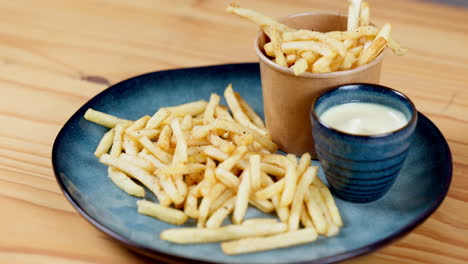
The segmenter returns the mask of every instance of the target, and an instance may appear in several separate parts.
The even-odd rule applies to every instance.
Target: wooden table
[[[93,227],[76,212],[64,197],[56,182],[51,167],[51,149],[55,137],[66,120],[86,101],[110,85],[132,76],[151,71],[192,66],[252,61],[257,61],[253,48],[253,40],[257,27],[223,11],[230,1],[198,0],[159,1],[153,0],[82,0],[78,1],[48,0],[2,0],[0,4],[0,251],[0,263],[147,263],[151,261],[134,254]],[[411,97],[419,110],[433,120],[447,138],[453,154],[454,171],[452,184],[448,196],[440,207],[427,221],[401,240],[377,252],[352,260],[347,263],[466,263],[468,259],[468,84],[468,35],[468,9],[459,8],[425,2],[370,0],[373,22],[381,25],[386,21],[392,22],[394,37],[411,49],[410,53],[403,57],[388,55],[383,70],[382,83],[400,90]],[[300,12],[316,10],[334,10],[347,13],[346,1],[299,1],[262,0],[258,1],[238,1],[246,7],[260,10],[274,17]]]

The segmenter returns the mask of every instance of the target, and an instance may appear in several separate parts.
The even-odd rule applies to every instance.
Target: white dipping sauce
[[[357,102],[355,103],[347,103],[331,107],[328,109],[319,117],[321,121],[330,127],[343,132],[359,135],[372,135],[383,134],[394,131],[406,125],[408,121],[404,114],[400,111],[390,107],[373,103],[365,103]]]

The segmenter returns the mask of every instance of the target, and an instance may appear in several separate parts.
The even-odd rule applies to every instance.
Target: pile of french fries
[[[137,202],[138,212],[175,225],[184,224],[190,217],[197,221],[197,227],[165,230],[160,235],[161,239],[176,243],[196,243],[221,242],[223,252],[232,255],[285,247],[315,241],[319,235],[330,236],[336,235],[343,223],[330,191],[317,175],[317,167],[311,166],[311,156],[307,152],[299,159],[291,154],[286,156],[274,153],[278,150],[262,120],[238,93],[229,85],[223,94],[230,108],[220,105],[220,96],[212,93],[209,102],[203,100],[172,107],[161,108],[152,116],[144,116],[133,122],[90,109],[85,114],[85,119],[111,129],[102,137],[94,153],[102,163],[108,165],[108,174],[113,183],[127,193],[137,197],[146,197],[143,185],[157,197],[158,202],[142,199]],[[244,219],[249,205],[267,214],[275,212],[280,221],[275,218]],[[231,224],[222,226],[223,222],[231,214]]]
[[[264,52],[278,65],[291,68],[296,76],[305,72],[322,73],[352,69],[370,63],[388,46],[398,55],[403,55],[408,51],[390,37],[391,26],[388,22],[380,29],[370,24],[370,8],[368,3],[360,0],[349,0],[347,31],[320,32],[311,30],[303,29],[296,30],[278,22],[273,19],[255,11],[242,8],[234,4],[227,7],[227,11],[249,20],[258,25],[271,40],[264,45]]]

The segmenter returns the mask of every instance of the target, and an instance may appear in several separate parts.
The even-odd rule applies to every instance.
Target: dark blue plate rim
[[[125,82],[148,75],[151,75],[156,73],[161,74],[174,71],[184,71],[194,69],[207,69],[229,67],[235,66],[238,67],[257,65],[259,63],[237,63],[235,64],[223,64],[198,67],[182,68],[151,72],[126,79],[107,88],[96,95],[77,110],[67,121],[59,132],[54,141],[52,152],[52,165],[56,180],[65,197],[72,205],[84,218],[101,231],[122,243],[127,247],[139,253],[159,260],[184,263],[207,263],[211,264],[216,262],[201,261],[168,254],[145,246],[135,242],[115,232],[99,222],[82,209],[69,191],[65,186],[60,177],[56,166],[58,153],[58,139],[62,137],[62,133],[72,120],[83,115],[84,111],[96,100],[108,93],[115,87],[120,85]],[[447,142],[443,135],[434,123],[420,112],[418,112],[420,118],[429,123],[433,128],[437,137],[441,139],[444,152],[448,154],[447,159],[450,163],[445,174],[441,176],[445,178],[443,190],[434,201],[432,205],[415,220],[394,234],[371,244],[363,247],[336,255],[304,262],[295,262],[292,264],[322,264],[338,262],[369,253],[388,245],[407,234],[413,229],[424,222],[440,205],[447,195],[452,178],[453,165],[451,152]]]

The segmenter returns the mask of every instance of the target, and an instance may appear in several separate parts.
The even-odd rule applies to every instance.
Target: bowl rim
[[[310,110],[310,114],[311,118],[317,122],[317,124],[326,129],[341,136],[357,139],[380,139],[394,135],[415,127],[417,120],[418,112],[414,104],[408,96],[401,92],[395,89],[385,86],[377,84],[367,83],[348,83],[350,84],[339,85],[332,88],[324,91],[314,98],[312,102]],[[410,107],[411,113],[411,117],[404,126],[398,129],[388,132],[379,134],[367,135],[352,134],[334,128],[330,126],[325,123],[320,119],[315,111],[316,105],[320,98],[326,95],[334,92],[338,90],[355,90],[362,89],[362,85],[363,86],[369,87],[377,91],[382,90],[392,93],[406,101]]]
[[[387,48],[386,48],[371,62],[355,68],[353,69],[323,73],[317,73],[305,72],[301,74],[296,76],[291,68],[286,68],[275,63],[265,55],[262,51],[259,46],[259,40],[261,36],[266,36],[261,29],[259,30],[256,35],[254,42],[254,48],[256,53],[259,60],[277,71],[297,77],[308,78],[330,78],[339,77],[343,76],[350,75],[364,71],[382,62],[385,56]],[[312,11],[308,12],[296,13],[281,17],[275,20],[284,21],[292,18],[304,16],[325,15],[332,15],[340,17],[346,17],[348,16],[337,12],[323,11]]]

